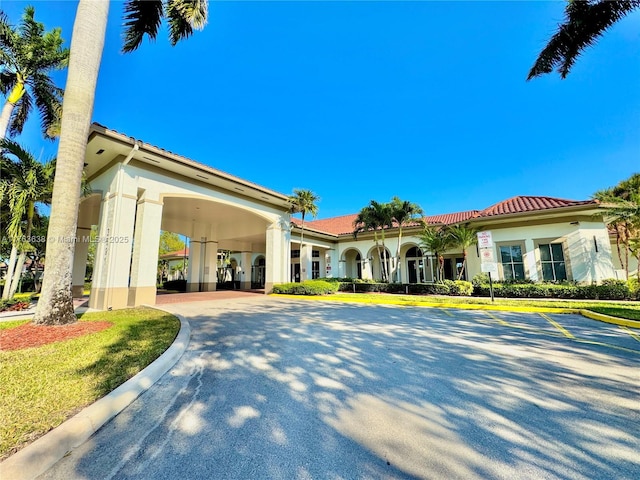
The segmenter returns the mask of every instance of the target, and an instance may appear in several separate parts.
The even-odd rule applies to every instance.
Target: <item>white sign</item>
[[[481,271],[485,273],[489,273],[493,274],[497,279],[498,271],[497,262],[482,262],[481,265]]]
[[[482,263],[489,262],[494,262],[494,254],[493,249],[482,249],[480,252],[481,261]]]
[[[491,231],[485,231],[477,233],[478,244],[479,248],[492,248],[493,246],[492,235]]]

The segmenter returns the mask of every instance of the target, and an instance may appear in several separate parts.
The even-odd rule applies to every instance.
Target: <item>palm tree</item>
[[[390,205],[392,218],[398,227],[398,240],[396,254],[396,260],[395,281],[401,281],[400,256],[400,252],[403,229],[404,226],[408,224],[416,221],[416,217],[421,217],[424,213],[419,205],[406,201],[402,201],[396,196],[392,198]],[[417,218],[419,222],[422,222],[421,218]]]
[[[314,218],[317,216],[318,208],[316,204],[320,199],[315,193],[310,190],[298,189],[294,189],[293,195],[288,196],[291,203],[291,213],[300,213],[302,217],[300,249],[302,254],[303,246],[304,228],[305,216],[308,214]]]
[[[389,269],[387,255],[387,250],[385,244],[385,230],[391,226],[393,221],[390,204],[386,203],[380,203],[372,199],[368,206],[364,207],[360,212],[354,221],[354,237],[357,238],[357,234],[366,231],[373,231],[375,244],[381,264],[381,269],[382,281],[387,282]],[[381,242],[381,247],[378,241],[377,233],[380,232]]]
[[[616,243],[618,255],[627,278],[629,277],[629,252],[638,260],[639,252],[637,247],[640,240],[640,174],[636,173],[629,178],[620,182],[614,187],[599,191],[594,194],[594,198],[600,201],[606,209],[608,225],[616,232]],[[638,279],[640,277],[640,261],[637,270]],[[624,257],[622,253],[621,243],[624,247]]]
[[[48,238],[75,238],[82,174],[88,135],[93,107],[98,72],[103,49],[109,6],[109,0],[79,0],[71,44],[68,74],[64,98],[62,121]],[[160,0],[147,1],[137,0],[128,0],[125,4],[125,43],[123,49],[126,53],[137,48],[145,34],[155,40],[161,20],[168,17],[170,38],[172,45],[191,34],[194,29],[203,29],[207,15],[207,2],[203,0],[174,0],[165,4]],[[47,272],[44,278],[41,296],[33,320],[37,324],[64,324],[76,321],[71,290],[74,243],[57,241],[48,243]]]
[[[2,298],[12,298],[17,288],[28,251],[33,250],[31,239],[34,218],[37,214],[36,203],[49,203],[51,196],[55,166],[55,160],[50,160],[43,164],[37,161],[32,154],[16,143],[4,138],[0,143],[0,166],[6,176],[11,180],[3,185],[2,203],[7,205],[11,211],[7,228],[7,233],[12,243],[12,249]]]
[[[42,23],[34,21],[35,8],[28,6],[25,10],[20,24],[15,28],[9,25],[7,18],[4,14],[0,15],[0,91],[7,96],[0,118],[0,139],[5,138],[8,132],[11,136],[20,134],[29,115],[35,105],[40,113],[43,135],[48,138],[53,138],[56,133],[56,126],[59,122],[63,91],[53,83],[50,74],[55,70],[62,70],[68,66],[69,50],[63,47],[63,41],[59,27],[46,33]]]
[[[546,46],[539,55],[528,75],[528,80],[541,75],[549,73],[556,69],[564,80],[583,49],[594,44],[605,31],[618,21],[640,6],[640,0],[587,0],[569,0],[565,8],[565,16],[564,23],[560,24],[557,31],[551,38]]]
[[[462,249],[463,257],[463,262],[462,267],[458,275],[458,280],[461,280],[466,268],[467,260],[467,249],[472,245],[477,244],[477,237],[478,229],[469,226],[469,224],[463,225],[459,224],[449,228],[449,232],[451,236],[453,244],[452,247],[457,247]]]
[[[437,259],[438,263],[437,276],[436,280],[442,282],[444,278],[444,260],[443,253],[447,250],[452,247],[453,243],[449,230],[445,227],[437,227],[427,225],[419,235],[418,235],[421,241],[420,248],[424,251],[431,251]]]

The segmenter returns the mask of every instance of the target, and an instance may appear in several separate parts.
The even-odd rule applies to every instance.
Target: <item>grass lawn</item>
[[[105,330],[80,337],[37,347],[11,351],[0,351],[0,459],[4,459],[12,453],[60,424],[86,406],[99,399],[136,374],[163,353],[172,343],[180,328],[180,321],[170,314],[149,308],[138,308],[117,311],[89,313],[82,315],[81,322],[110,321],[114,325]],[[26,322],[0,322],[0,329],[13,328]]]
[[[425,295],[406,295],[371,293],[340,293],[318,297],[306,297],[310,298],[321,298],[326,300],[351,301],[364,303],[393,304],[411,306],[453,307],[466,308],[488,308],[507,309],[504,307],[515,307],[519,310],[530,308],[585,309],[600,313],[631,320],[640,320],[640,303],[627,301],[611,302],[539,299],[508,299],[498,298],[492,303],[490,298],[478,297],[437,296]]]

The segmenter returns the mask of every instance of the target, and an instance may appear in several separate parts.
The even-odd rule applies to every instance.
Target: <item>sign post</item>
[[[478,245],[480,250],[481,264],[481,271],[487,273],[489,277],[490,291],[491,301],[494,302],[494,296],[492,280],[492,272],[497,276],[498,272],[497,265],[494,258],[492,234],[491,231],[484,231],[477,234]]]

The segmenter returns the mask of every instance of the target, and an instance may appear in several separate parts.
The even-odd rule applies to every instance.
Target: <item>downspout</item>
[[[125,159],[120,165],[118,171],[116,202],[114,213],[114,219],[119,213],[123,194],[122,192],[124,169],[132,159],[134,155],[139,149],[139,141],[136,140],[133,147]],[[112,311],[112,306],[111,304],[113,296],[113,274],[115,259],[115,255],[112,255],[109,264],[109,273],[107,281],[107,289],[109,293],[107,300],[107,309]],[[107,249],[110,244],[107,240]],[[131,243],[131,247],[133,248],[133,243]]]

